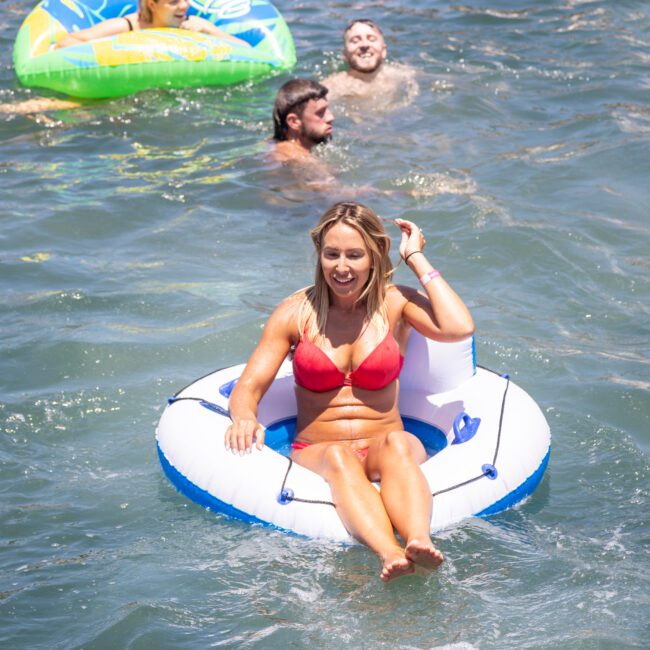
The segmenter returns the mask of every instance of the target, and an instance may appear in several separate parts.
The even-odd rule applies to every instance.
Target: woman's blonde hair
[[[391,241],[383,226],[381,219],[370,209],[358,202],[341,202],[334,205],[325,212],[317,225],[310,234],[318,256],[315,273],[315,284],[304,291],[304,297],[300,306],[298,319],[300,331],[311,341],[324,336],[330,303],[328,286],[325,280],[320,257],[323,239],[328,230],[338,223],[343,223],[355,229],[362,237],[371,259],[370,276],[357,302],[365,302],[368,322],[373,324],[379,341],[387,334],[389,327],[386,303],[386,294],[388,282],[394,271],[389,255]]]

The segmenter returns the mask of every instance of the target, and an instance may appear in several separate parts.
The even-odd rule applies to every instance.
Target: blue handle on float
[[[238,378],[236,378],[224,384],[219,387],[219,392],[224,398],[229,398],[232,391],[234,387],[238,380]]]
[[[468,441],[476,434],[481,421],[481,418],[471,418],[466,412],[461,412],[456,417],[453,424],[454,439],[451,444],[461,444]],[[463,425],[461,429],[461,421]]]
[[[493,464],[483,464],[482,467],[482,472],[487,478],[491,480],[495,480],[498,475],[498,471]]]
[[[291,502],[294,498],[294,491],[290,488],[283,488],[278,495],[277,499],[278,503],[282,505],[286,505]]]
[[[199,402],[203,407],[209,410],[219,414],[226,417],[231,418],[230,414],[228,410],[212,402],[210,402],[204,399],[200,399]]]

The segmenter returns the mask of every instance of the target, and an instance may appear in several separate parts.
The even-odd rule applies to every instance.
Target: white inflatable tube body
[[[438,531],[471,516],[486,516],[515,505],[532,493],[541,480],[550,455],[550,431],[543,414],[531,397],[507,378],[475,365],[473,339],[453,344],[432,342],[413,332],[400,378],[400,409],[406,429],[419,437],[432,456],[421,466],[434,496],[431,532]],[[171,398],[162,415],[156,433],[160,461],[167,476],[182,494],[207,508],[254,523],[267,524],[302,535],[345,542],[354,542],[337,515],[328,484],[318,475],[292,462],[288,457],[295,428],[296,405],[292,369],[287,360],[260,404],[259,421],[267,430],[265,447],[240,457],[224,449],[223,437],[230,420],[227,414],[229,393],[245,365],[221,369],[196,381]]]

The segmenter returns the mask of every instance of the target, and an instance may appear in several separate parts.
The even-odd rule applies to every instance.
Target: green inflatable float
[[[274,6],[265,0],[191,0],[188,15],[195,14],[210,21],[224,31],[248,43],[250,48],[206,34],[171,28],[132,31],[60,49],[53,49],[53,44],[65,33],[87,28],[108,18],[119,17],[137,11],[137,3],[132,0],[42,0],[27,17],[19,30],[14,47],[14,63],[18,78],[24,85],[47,88],[78,98],[102,98],[122,96],[149,88],[169,88],[226,85],[268,76],[292,67],[296,61],[293,39],[285,21]]]

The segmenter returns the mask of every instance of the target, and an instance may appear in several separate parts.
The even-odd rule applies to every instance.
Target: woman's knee
[[[330,475],[340,473],[348,473],[357,469],[362,469],[361,465],[356,455],[349,445],[334,443],[327,446],[323,454],[322,460],[325,474]]]
[[[411,459],[418,463],[422,463],[426,458],[426,452],[421,442],[413,435],[405,431],[394,431],[387,434],[384,440],[383,446],[383,450],[386,454],[400,458],[407,459]]]

